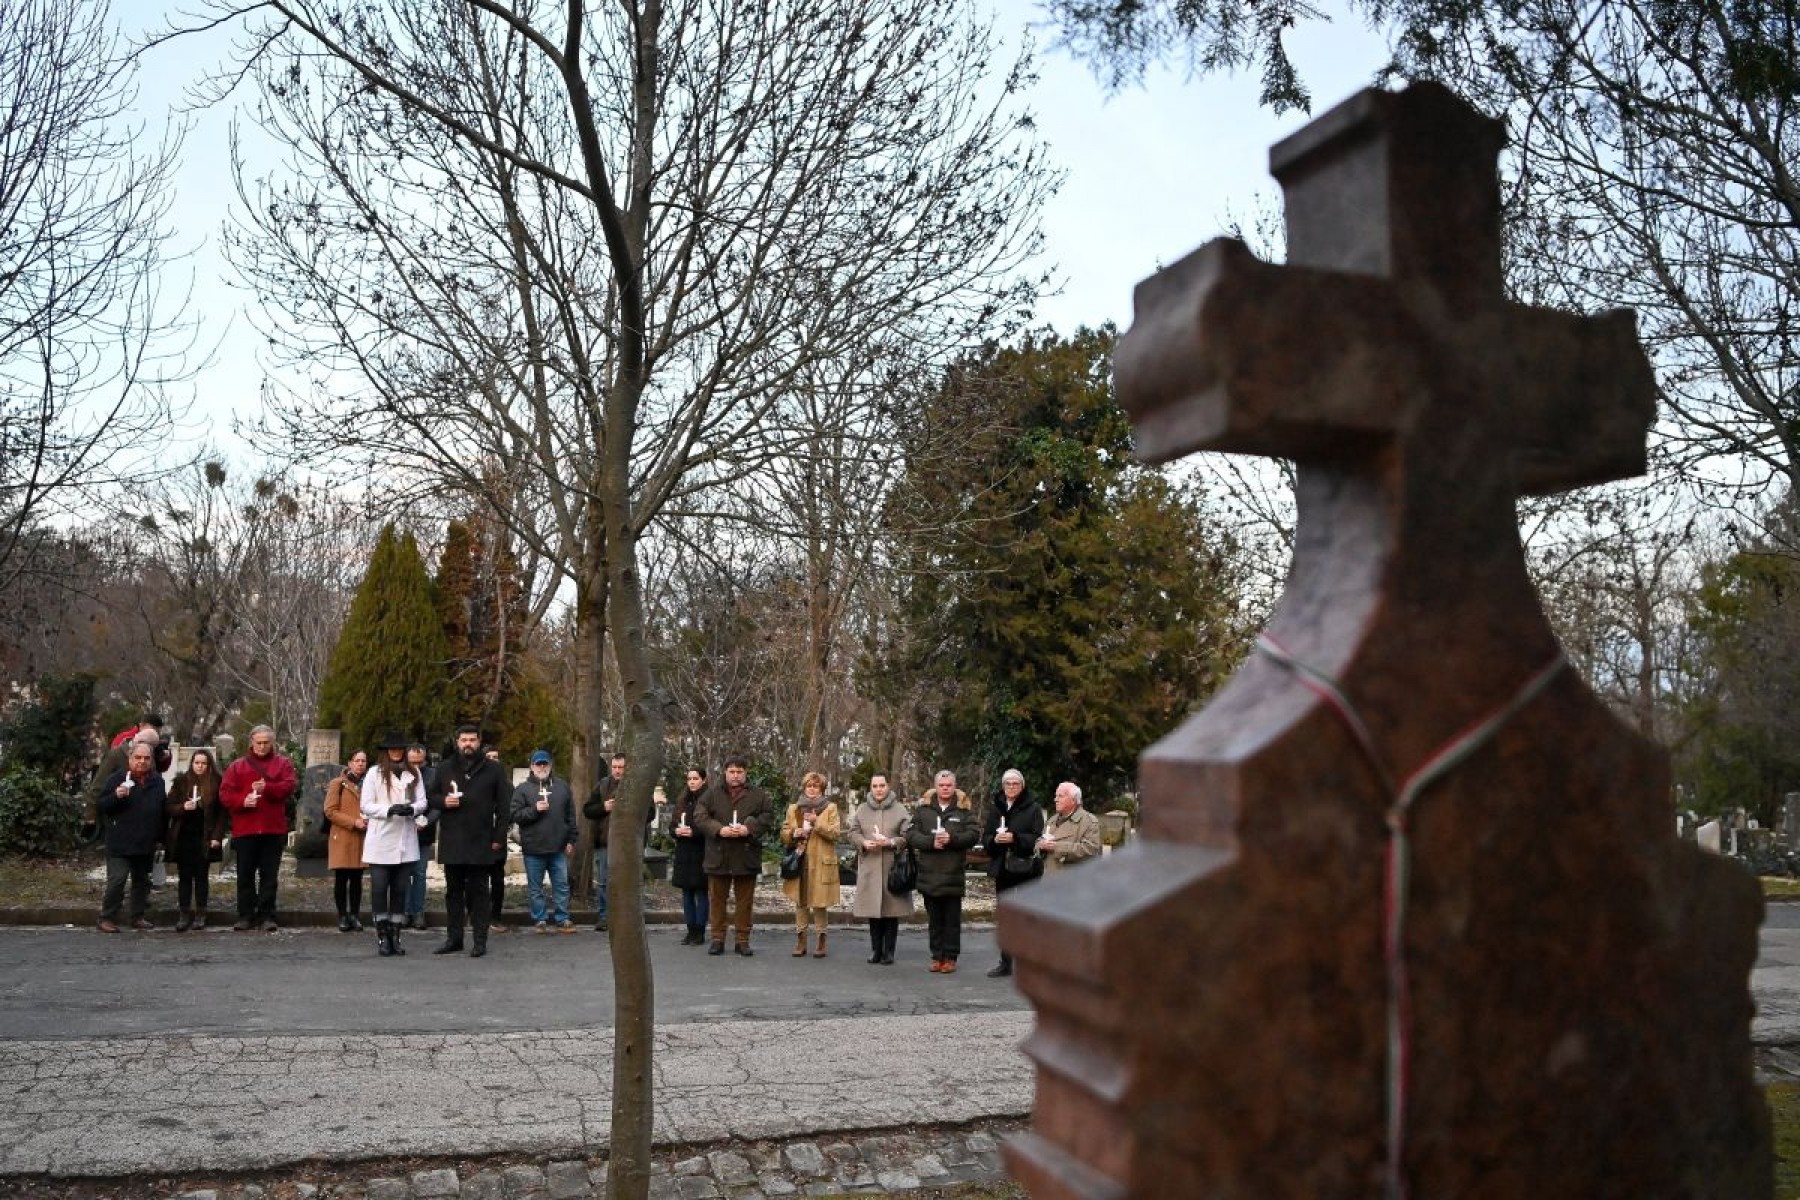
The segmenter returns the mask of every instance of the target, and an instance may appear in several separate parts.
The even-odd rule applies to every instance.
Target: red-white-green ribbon
[[[1265,632],[1257,636],[1256,649],[1295,674],[1300,683],[1322,699],[1335,711],[1363,750],[1390,801],[1386,816],[1389,835],[1384,854],[1383,952],[1386,981],[1386,1103],[1387,1135],[1386,1194],[1390,1200],[1406,1200],[1404,1163],[1407,1108],[1411,1081],[1411,1015],[1409,985],[1404,947],[1404,926],[1411,869],[1409,818],[1421,792],[1468,759],[1550,684],[1567,662],[1561,652],[1525,681],[1506,703],[1451,737],[1397,785],[1367,726],[1339,682],[1298,659]]]

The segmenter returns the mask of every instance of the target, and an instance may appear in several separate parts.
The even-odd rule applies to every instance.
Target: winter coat
[[[1056,849],[1045,854],[1047,870],[1053,871],[1100,856],[1102,848],[1101,826],[1098,817],[1078,805],[1069,816],[1053,815],[1046,824],[1045,834],[1056,839]]]
[[[356,827],[357,821],[362,820],[361,805],[362,786],[369,773],[366,769],[362,780],[355,779],[346,772],[331,781],[327,789],[322,812],[330,827],[328,838],[328,867],[334,870],[354,870],[363,868],[365,832]]]
[[[362,862],[366,864],[392,865],[417,861],[420,857],[418,830],[427,808],[425,792],[413,770],[405,766],[390,780],[378,766],[372,766],[364,773],[359,800],[359,811],[368,824],[362,845]],[[395,804],[409,804],[414,815],[387,816]]]
[[[984,822],[982,844],[990,859],[988,872],[1003,889],[1040,877],[1045,867],[1034,845],[1044,829],[1045,819],[1043,810],[1022,788],[1020,795],[1009,807],[1003,793],[990,807]],[[1015,836],[1011,843],[996,842],[1002,815],[1005,819],[1007,830]],[[1030,868],[1024,872],[1008,869],[1007,864],[1009,858],[1016,863],[1021,858],[1030,860]]]
[[[97,800],[98,811],[108,818],[105,840],[106,852],[112,856],[153,855],[161,841],[166,823],[165,805],[166,789],[163,779],[153,771],[142,782],[136,783],[123,798],[114,794],[117,787],[131,777],[120,771],[104,783]]]
[[[702,870],[708,875],[742,876],[759,874],[761,869],[761,844],[773,821],[772,807],[765,794],[755,786],[747,785],[734,796],[723,785],[706,791],[696,808],[693,823],[706,835],[707,841]],[[741,838],[724,838],[719,836],[721,829],[731,823],[734,811],[740,823],[749,828],[748,836]]]
[[[911,818],[906,807],[891,792],[884,804],[865,799],[853,813],[842,839],[857,848],[857,879],[851,910],[853,916],[865,918],[895,918],[911,914],[914,906],[911,894],[896,897],[886,889],[886,880],[895,855],[903,847],[881,848],[871,851],[862,850],[862,843],[875,836],[897,839],[903,843]]]
[[[906,835],[908,844],[919,854],[918,890],[922,895],[935,897],[962,896],[965,891],[966,852],[977,843],[980,831],[967,795],[958,788],[950,806],[939,806],[934,792],[921,799],[911,813],[911,824]],[[935,835],[940,823],[951,834],[946,849],[935,849]]]
[[[699,792],[686,791],[676,802],[670,821],[670,832],[674,843],[670,877],[671,883],[680,888],[702,888],[707,886],[704,859],[709,840],[703,831],[694,823],[696,806],[705,792],[704,788]],[[691,832],[687,837],[676,835],[675,830],[680,827],[684,816]]]
[[[809,907],[830,907],[838,904],[841,898],[838,871],[837,844],[841,828],[841,818],[837,805],[825,800],[819,807],[811,833],[802,839],[804,858],[801,877],[782,880],[782,891],[797,905],[804,904]],[[793,846],[803,823],[801,804],[789,805],[780,832],[780,844],[784,854]]]
[[[612,814],[605,807],[606,800],[617,798],[620,781],[613,779],[609,773],[593,788],[588,799],[583,805],[582,814],[592,825],[594,836],[594,847],[598,850],[608,846],[610,819]],[[646,829],[655,822],[655,807],[653,803],[649,808],[646,819]]]
[[[266,834],[286,835],[289,831],[290,809],[298,781],[293,763],[283,755],[272,753],[264,759],[249,753],[233,761],[223,774],[220,787],[220,801],[229,812],[232,836],[239,837]],[[245,803],[254,782],[259,779],[264,780],[264,790],[255,808],[248,808]]]
[[[168,788],[165,803],[166,828],[164,838],[168,859],[186,870],[205,869],[210,842],[225,840],[227,828],[226,814],[218,799],[220,776],[216,770],[211,770],[201,778],[184,771]],[[200,807],[191,811],[184,806],[198,790]]]
[[[539,856],[560,855],[577,842],[579,836],[571,790],[566,781],[552,774],[542,784],[534,777],[527,778],[514,789],[510,803],[510,820],[519,826],[519,844],[523,853]],[[540,787],[548,790],[549,810],[541,812],[537,809]]]
[[[470,766],[459,754],[440,763],[428,797],[429,808],[439,816],[435,859],[443,865],[491,866],[505,854],[505,837],[509,814],[507,776],[503,765],[478,755]],[[453,808],[444,802],[454,785],[461,794],[460,804]]]

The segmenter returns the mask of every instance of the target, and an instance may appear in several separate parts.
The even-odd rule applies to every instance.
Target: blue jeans
[[[569,907],[570,893],[567,856],[561,852],[545,855],[527,853],[523,855],[527,885],[530,916],[534,925],[545,923],[547,916],[543,880],[543,875],[548,874],[554,905],[553,921],[559,926],[570,923]]]
[[[609,878],[609,871],[607,857],[608,851],[607,847],[600,847],[595,850],[594,866],[597,924],[606,922],[608,915],[607,891]]]
[[[709,909],[709,892],[706,886],[692,888],[688,887],[681,888],[684,922],[689,928],[704,929],[708,923]]]
[[[424,912],[427,879],[426,864],[432,853],[433,847],[422,847],[420,859],[417,860],[407,895],[405,913],[417,917]]]

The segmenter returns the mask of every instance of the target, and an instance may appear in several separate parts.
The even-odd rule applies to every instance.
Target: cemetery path
[[[0,929],[0,1175],[109,1176],[153,1172],[256,1171],[309,1160],[589,1152],[607,1143],[610,1084],[610,976],[602,936],[513,933],[493,939],[487,959],[429,955],[442,934],[410,937],[405,960],[378,960],[370,936],[323,933],[102,935],[86,930]],[[993,957],[992,929],[966,931],[964,971],[948,978],[928,973],[923,930],[903,929],[897,966],[869,967],[858,930],[836,932],[831,959],[791,959],[791,932],[758,929],[756,958],[710,957],[669,929],[650,933],[658,988],[657,1141],[708,1142],[889,1129],[921,1117],[948,1124],[1028,1113],[1033,1077],[1018,1048],[1032,1017],[1008,981],[984,977]],[[795,1053],[780,1025],[805,1017],[810,1045],[841,1046],[841,1054]]]

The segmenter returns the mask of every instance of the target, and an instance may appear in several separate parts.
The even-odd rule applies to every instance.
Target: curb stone
[[[860,1131],[854,1141],[831,1138],[827,1131],[789,1140],[666,1147],[654,1153],[650,1195],[657,1200],[760,1200],[802,1196],[884,1195],[901,1197],[921,1189],[1002,1181],[999,1139],[1026,1126],[1022,1120],[994,1120],[966,1126],[909,1128],[873,1134]],[[31,1197],[35,1200],[121,1200],[126,1196],[178,1200],[602,1200],[608,1164],[564,1156],[546,1160],[477,1161],[405,1171],[380,1162],[334,1166],[315,1163],[251,1179],[60,1179],[41,1177],[0,1177],[0,1197]]]

